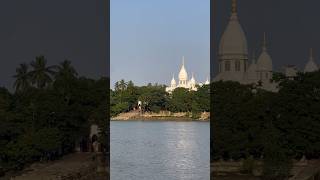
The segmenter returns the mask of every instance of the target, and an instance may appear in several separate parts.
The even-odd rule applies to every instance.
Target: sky
[[[185,56],[185,65],[189,75],[193,72],[197,81],[204,82],[210,73],[210,0],[115,0],[111,0],[110,29],[110,52],[110,61],[111,67],[110,74],[112,87],[116,81],[123,79],[127,81],[131,80],[137,85],[145,85],[149,83],[169,84],[174,73],[176,80],[182,63],[182,56]]]
[[[181,63],[181,57],[185,56],[188,73],[194,72],[196,80],[204,81],[209,74],[210,38],[210,0],[111,0],[110,28],[111,64],[110,72],[112,83],[121,79],[132,80],[139,85],[143,85],[149,82],[166,84],[170,82],[173,72],[177,78]],[[109,74],[109,63],[106,56],[108,51],[105,26],[107,21],[104,16],[107,7],[98,0],[57,0],[53,1],[33,0],[24,1],[20,0],[1,0],[0,8],[0,86],[12,88],[16,68],[20,63],[33,61],[37,55],[45,55],[50,65],[59,63],[65,59],[70,59],[81,75],[97,78]],[[310,46],[314,48],[315,60],[320,65],[320,34],[319,12],[320,1],[316,0],[303,1],[299,0],[238,0],[240,22],[247,36],[250,55],[254,51],[259,55],[263,33],[267,33],[268,50],[273,60],[274,67],[277,71],[281,71],[283,66],[293,64],[302,69],[308,60]],[[230,14],[230,0],[215,0],[213,21],[214,25],[213,33],[215,46],[210,48],[215,51]],[[211,67],[213,71],[217,69],[215,54],[211,58]]]
[[[319,9],[320,5],[320,0],[314,0],[302,1],[300,0],[238,0],[238,14],[240,22],[246,34],[248,40],[249,54],[251,56],[254,50],[256,55],[260,55],[263,35],[266,31],[268,51],[273,60],[273,66],[276,71],[284,71],[283,67],[286,65],[296,65],[301,71],[309,59],[309,50],[312,46],[314,50],[315,60],[317,64],[320,64],[320,25],[319,21],[320,13]],[[215,0],[214,9],[214,45],[213,50],[217,53],[217,46],[220,41],[221,35],[225,28],[229,18],[231,9],[231,0]],[[217,71],[217,67],[216,54],[214,54],[212,58],[211,68],[212,68],[215,75]]]
[[[24,62],[28,63],[40,55],[44,55],[47,59],[49,65],[57,64],[66,59],[69,59],[81,75],[94,78],[98,78],[102,76],[107,76],[109,68],[106,52],[107,46],[106,16],[105,16],[107,8],[104,2],[99,0],[56,0],[52,1],[34,0],[22,1],[24,0],[1,0],[0,6],[0,86],[4,86],[12,90],[12,86],[14,82],[13,76],[18,65]]]

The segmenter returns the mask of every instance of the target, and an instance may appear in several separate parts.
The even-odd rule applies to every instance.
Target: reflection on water
[[[210,180],[209,161],[209,145],[210,137],[209,122],[157,122],[129,121],[124,122],[112,121],[110,125],[111,131],[111,180]]]

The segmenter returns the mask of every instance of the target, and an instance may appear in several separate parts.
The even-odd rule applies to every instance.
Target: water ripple
[[[209,139],[209,122],[142,122],[138,121],[128,122],[111,121],[111,180],[210,180],[209,169]]]

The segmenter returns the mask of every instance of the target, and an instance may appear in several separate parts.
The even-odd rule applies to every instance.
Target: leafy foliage
[[[287,177],[292,164],[291,160],[295,158],[300,159],[303,155],[310,159],[320,157],[320,82],[320,72],[314,72],[312,73],[299,73],[298,76],[292,79],[287,79],[280,74],[276,74],[275,81],[279,83],[279,91],[276,93],[265,91],[251,85],[244,85],[234,82],[216,82],[211,84],[212,92],[211,98],[212,102],[211,141],[211,154],[212,160],[225,159],[247,159],[252,156],[255,159],[261,159],[263,156],[265,179],[282,179]]]
[[[24,165],[35,161],[50,160],[54,160],[66,154],[74,151],[76,142],[80,139],[89,136],[90,124],[94,123],[98,124],[102,133],[100,138],[104,141],[104,146],[108,141],[108,136],[107,105],[109,79],[103,77],[97,80],[90,79],[83,77],[79,77],[74,67],[72,67],[71,62],[66,60],[59,65],[49,66],[46,65],[46,60],[43,56],[39,56],[32,62],[30,72],[27,64],[21,64],[17,70],[15,86],[16,90],[13,94],[4,88],[0,88],[0,165],[5,171],[17,169],[21,169]],[[108,152],[108,147],[104,149]]]
[[[137,108],[137,102],[139,101],[143,102],[141,107],[143,111],[158,112],[162,110],[165,110],[173,112],[192,112],[194,118],[198,118],[200,113],[206,111],[207,113],[210,109],[210,92],[209,85],[205,85],[201,87],[198,87],[198,91],[190,91],[184,88],[177,88],[169,95],[165,90],[165,86],[156,84],[148,84],[147,86],[143,86],[139,87],[134,85],[132,81],[125,82],[125,80],[121,80],[115,83],[115,89],[110,91],[111,116],[114,116],[118,114],[123,112],[127,112]]]

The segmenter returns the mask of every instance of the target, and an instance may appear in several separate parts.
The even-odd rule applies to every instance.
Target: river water
[[[209,145],[210,139],[210,133],[209,122],[184,122],[162,121],[112,121],[110,125],[111,133],[111,139],[110,143],[111,153],[111,180],[210,180],[210,149]]]

